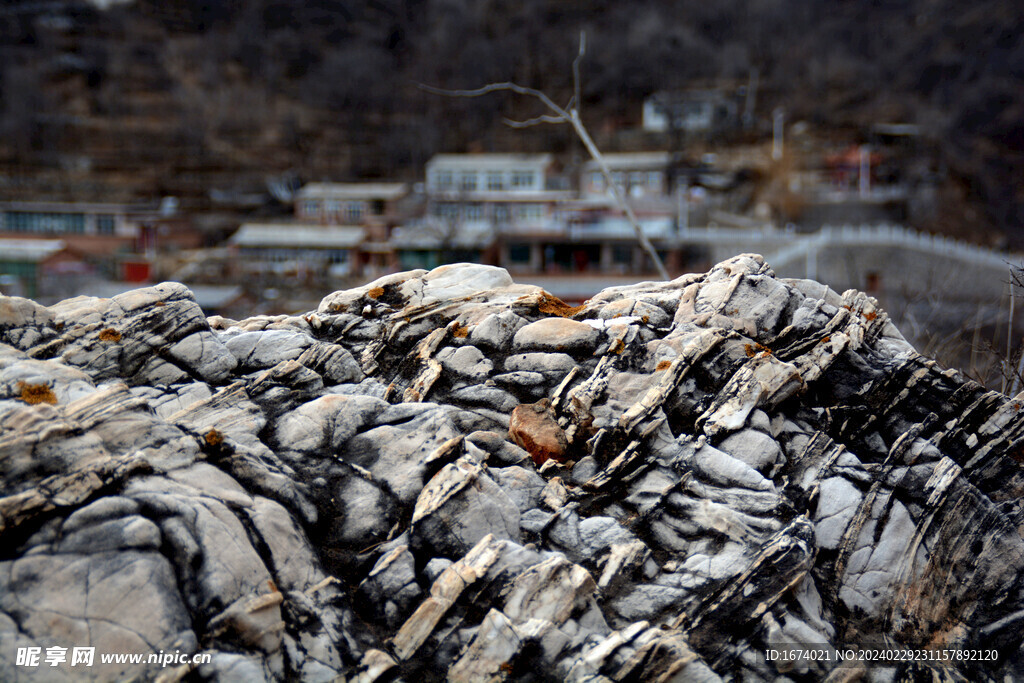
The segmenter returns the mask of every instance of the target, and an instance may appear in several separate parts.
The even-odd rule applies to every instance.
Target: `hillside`
[[[594,3],[533,0],[512,5],[457,0],[381,0],[374,2],[260,0],[211,4],[194,0],[141,0],[103,12],[79,2],[14,2],[0,12],[0,195],[46,192],[74,197],[119,192],[130,195],[177,194],[196,207],[208,202],[210,189],[242,194],[263,188],[268,175],[303,178],[415,177],[434,152],[517,147],[562,152],[572,145],[567,131],[551,128],[511,134],[499,124],[502,115],[530,115],[530,104],[500,97],[458,102],[428,95],[415,88],[417,82],[457,88],[510,79],[568,98],[578,31],[585,28],[590,48],[583,66],[584,119],[610,143],[615,128],[637,121],[643,96],[707,79],[746,79],[755,68],[760,82],[757,111],[765,125],[774,106],[821,129],[856,132],[877,121],[915,122],[941,151],[941,172],[967,204],[947,229],[960,233],[997,228],[1011,235],[1024,216],[1024,190],[1010,180],[1024,172],[1024,53],[1017,10],[1008,2],[955,3],[950,0],[822,4],[780,0],[710,3]]]

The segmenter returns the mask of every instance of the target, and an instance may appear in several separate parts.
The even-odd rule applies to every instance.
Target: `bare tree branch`
[[[568,108],[570,111],[579,109],[581,105],[580,70],[580,64],[586,52],[586,35],[585,31],[580,31],[580,41],[578,53],[572,64],[574,92]]]
[[[662,279],[670,279],[659,255],[645,234],[621,187],[615,183],[607,163],[583,124],[579,114],[580,93],[579,76],[579,64],[585,54],[585,32],[581,32],[579,50],[573,64],[574,93],[567,108],[560,107],[542,91],[512,82],[491,83],[479,88],[449,90],[422,84],[417,85],[426,92],[451,97],[477,97],[496,92],[507,91],[535,98],[541,102],[553,115],[542,115],[522,122],[505,119],[505,123],[515,128],[524,128],[543,123],[566,123],[570,124],[598,166],[619,207],[623,211],[634,230],[639,243],[649,257]]]
[[[539,90],[522,86],[513,82],[491,83],[476,89],[460,89],[452,90],[438,88],[424,84],[418,84],[418,87],[433,94],[455,97],[466,97],[470,98],[483,96],[494,92],[509,91],[522,95],[530,96],[539,100],[557,115],[567,120],[570,118],[567,111],[560,107],[545,94]]]
[[[560,124],[565,123],[564,118],[548,115],[541,115],[537,117],[523,121],[519,121],[506,118],[501,119],[504,124],[512,128],[527,128],[542,124]]]

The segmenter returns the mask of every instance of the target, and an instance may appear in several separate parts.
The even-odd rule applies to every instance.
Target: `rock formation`
[[[535,286],[516,285],[502,269],[465,264],[390,275],[359,289],[333,293],[307,316],[206,319],[185,286],[167,283],[106,299],[80,297],[46,308],[24,299],[0,297],[0,668],[3,680],[616,681],[835,680],[998,680],[1023,674],[1024,430],[1020,402],[990,392],[914,352],[871,299],[853,290],[840,295],[813,281],[778,280],[759,256],[743,255],[679,280],[608,289],[580,307],[570,307]],[[18,647],[88,646],[100,652],[209,652],[209,664],[24,667],[13,661]],[[790,646],[819,649],[869,647],[909,652],[984,649],[995,661],[838,662],[778,660],[765,652]]]

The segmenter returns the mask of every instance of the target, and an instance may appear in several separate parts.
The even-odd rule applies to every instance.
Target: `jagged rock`
[[[409,552],[408,546],[402,545],[379,559],[366,578],[359,586],[358,590],[362,597],[370,602],[378,618],[382,618],[389,627],[394,628],[408,617],[410,608],[422,593],[416,579],[415,557]]]
[[[437,353],[437,358],[448,371],[475,381],[482,382],[493,369],[493,364],[490,360],[486,359],[481,351],[472,346],[466,346],[456,349],[448,346]]]
[[[306,334],[285,330],[269,330],[254,332],[246,332],[228,337],[225,343],[227,350],[237,359],[237,363],[247,368],[270,368],[285,360],[297,359],[314,342]]]
[[[354,383],[362,381],[365,377],[359,365],[348,350],[339,345],[313,344],[305,349],[297,359],[299,363],[314,370],[323,376],[329,383],[336,384]]]
[[[489,474],[522,513],[538,507],[548,482],[531,469],[516,466],[489,469]]]
[[[599,336],[597,330],[586,324],[562,318],[546,318],[524,326],[515,333],[513,340],[513,349],[520,351],[549,351],[553,352],[574,351],[589,352],[595,347]]]
[[[474,328],[470,336],[472,342],[486,348],[500,351],[508,348],[513,336],[527,322],[511,311],[504,311],[500,313],[494,313],[487,316],[478,324]]]
[[[203,330],[195,333],[170,346],[167,351],[168,355],[186,366],[205,381],[215,383],[227,379],[238,364],[237,360],[212,332]]]
[[[504,390],[494,387],[478,385],[473,385],[452,391],[450,396],[453,403],[484,407],[502,413],[507,414],[513,410],[519,403],[515,396]]]
[[[854,290],[840,294],[814,282],[779,280],[758,255],[743,255],[673,281],[608,289],[576,308],[535,287],[515,284],[502,269],[469,264],[392,274],[357,289],[330,294],[308,315],[206,320],[188,289],[170,282],[107,299],[81,297],[46,308],[25,299],[0,297],[0,666],[3,680],[75,680],[72,667],[19,667],[17,648],[95,646],[100,653],[207,652],[212,662],[155,673],[144,665],[98,664],[89,673],[96,680],[424,680],[817,680],[826,678],[1004,680],[1023,678],[1024,540],[1023,402],[988,392],[914,352],[872,299]],[[837,669],[835,662],[770,661],[763,652],[797,642],[834,652],[854,646],[996,650],[997,660],[893,662],[887,669]]]
[[[447,465],[427,483],[416,502],[412,520],[415,537],[441,555],[449,557],[461,556],[486,536],[516,541],[520,540],[519,511],[505,493],[486,475],[481,467],[466,457]]]
[[[505,361],[505,369],[514,372],[523,371],[540,373],[544,375],[554,374],[559,379],[571,370],[576,367],[576,361],[570,356],[564,353],[527,353],[508,356]]]
[[[528,453],[520,447],[506,440],[501,434],[491,431],[474,431],[467,436],[467,441],[486,451],[494,460],[491,464],[502,465],[515,465],[519,464],[529,457]]]
[[[751,428],[739,431],[729,435],[718,444],[719,449],[744,462],[762,474],[767,474],[771,468],[782,456],[782,452],[776,441],[762,431]]]

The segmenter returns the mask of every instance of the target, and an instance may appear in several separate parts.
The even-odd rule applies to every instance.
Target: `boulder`
[[[810,282],[779,280],[759,255],[745,254],[675,280],[609,288],[581,306],[569,306],[536,286],[515,284],[505,270],[471,263],[388,275],[362,287],[327,295],[315,313],[206,320],[186,286],[168,282],[107,299],[81,297],[45,307],[26,299],[0,299],[0,679],[79,680],[82,670],[68,661],[25,667],[25,651],[92,646],[102,653],[210,655],[210,661],[161,669],[130,662],[96,663],[86,677],[97,680],[561,680],[574,681],[907,679],[1022,680],[1024,541],[1021,399],[997,395],[914,352],[871,297]],[[792,662],[763,655],[795,642],[831,653],[877,642],[907,651],[987,652],[985,658],[888,662],[883,668],[845,669],[833,661]]]

